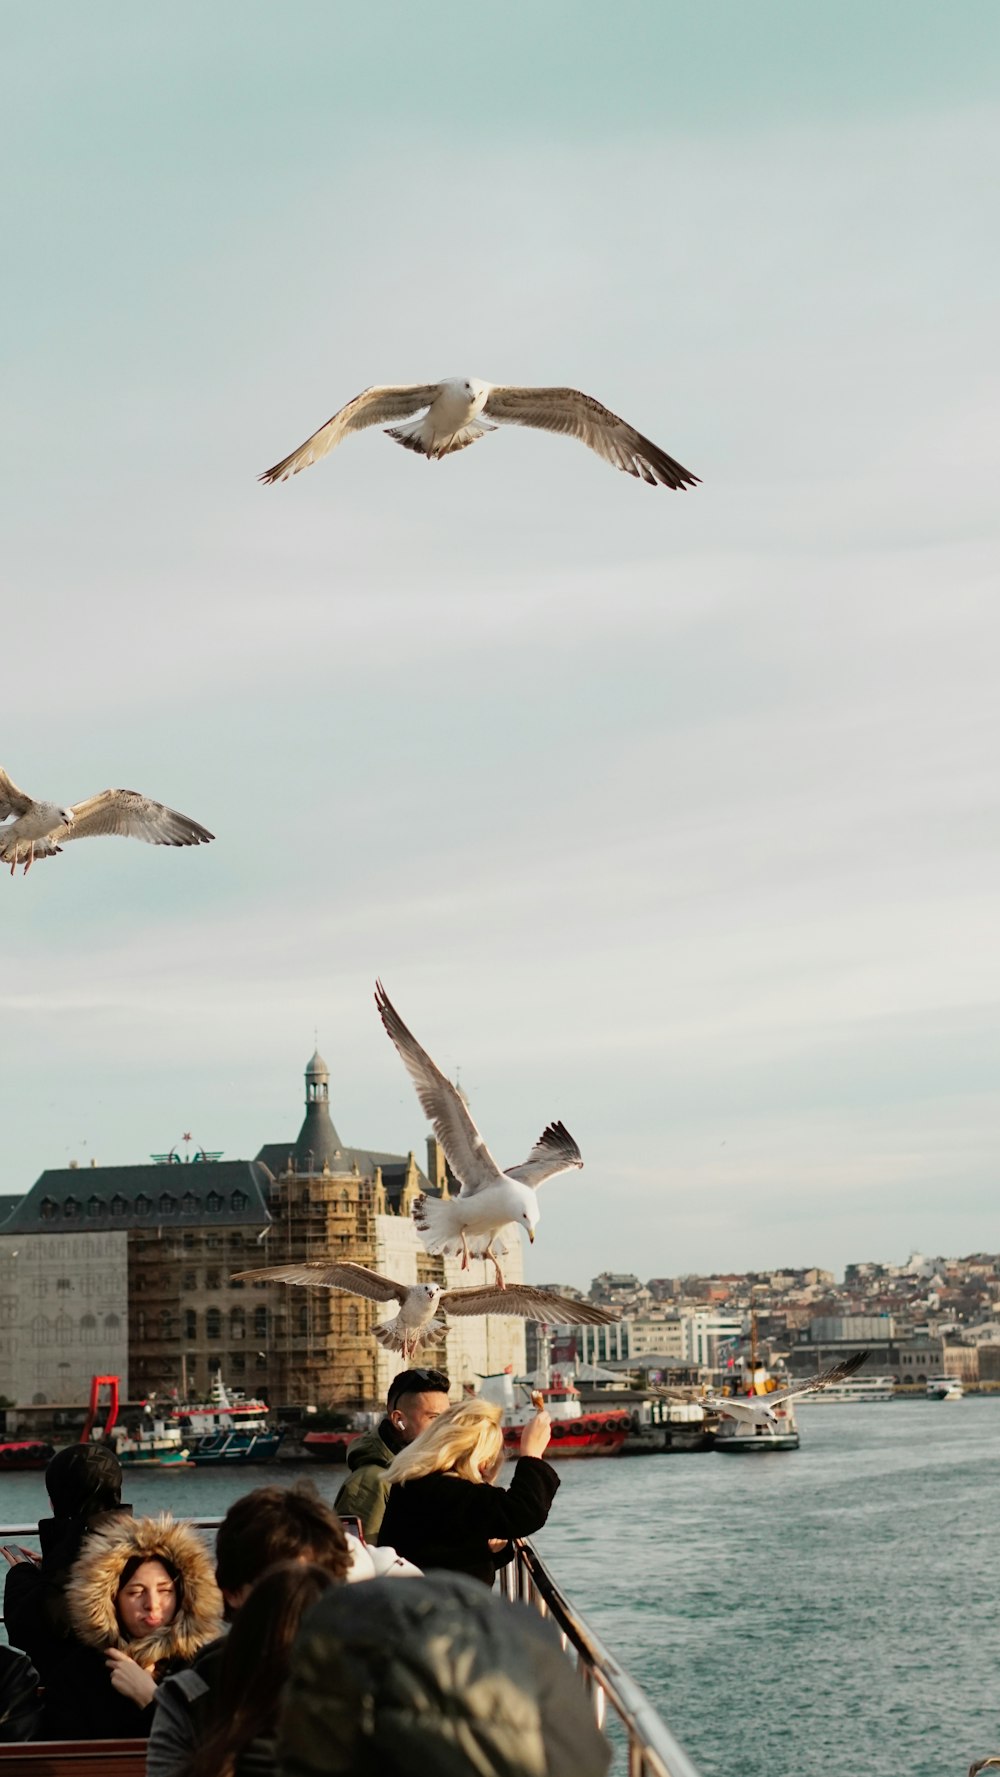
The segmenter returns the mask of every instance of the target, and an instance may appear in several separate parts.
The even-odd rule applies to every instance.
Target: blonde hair
[[[396,1484],[437,1473],[451,1473],[475,1483],[486,1483],[497,1473],[503,1456],[502,1410],[500,1405],[474,1397],[454,1405],[432,1422],[412,1443],[397,1454],[385,1474],[385,1481]]]

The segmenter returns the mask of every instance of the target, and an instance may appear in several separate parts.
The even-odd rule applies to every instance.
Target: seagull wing
[[[47,836],[52,843],[65,843],[71,840],[102,835],[131,837],[152,844],[178,846],[188,846],[210,842],[215,836],[190,818],[136,792],[122,789],[111,789],[73,806],[74,823],[57,827]]]
[[[855,1353],[850,1357],[814,1377],[797,1382],[786,1389],[757,1398],[767,1405],[773,1405],[803,1394],[817,1391],[843,1380],[856,1372],[866,1361],[870,1353],[866,1350]]]
[[[446,1292],[441,1298],[439,1307],[452,1315],[514,1315],[525,1319],[553,1324],[612,1324],[620,1318],[618,1314],[592,1304],[561,1296],[557,1292],[522,1284],[508,1284],[503,1290],[496,1286],[456,1289]]]
[[[593,398],[575,389],[559,387],[496,387],[491,390],[482,412],[501,423],[521,425],[568,435],[581,441],[613,466],[653,485],[660,484],[678,491],[697,484],[700,480],[657,446]]]
[[[33,800],[17,786],[2,767],[0,767],[0,822],[10,816],[23,816],[33,807]]]
[[[387,421],[405,418],[432,404],[440,391],[440,384],[419,385],[375,385],[365,390],[333,415],[330,420],[287,457],[260,475],[258,479],[268,484],[285,479],[329,454],[349,434]]]
[[[248,1270],[232,1274],[233,1280],[255,1282],[277,1282],[342,1290],[382,1302],[396,1301],[403,1305],[408,1293],[408,1286],[393,1281],[355,1262],[331,1263],[322,1260]]]
[[[583,1161],[578,1146],[561,1121],[549,1124],[523,1164],[506,1169],[507,1175],[535,1189],[548,1178],[567,1170],[583,1168]]]
[[[413,1081],[421,1106],[431,1123],[455,1175],[461,1183],[461,1195],[468,1196],[500,1181],[504,1175],[490,1154],[457,1089],[439,1070],[405,1025],[388,999],[381,982],[376,982],[375,1000],[383,1023]]]

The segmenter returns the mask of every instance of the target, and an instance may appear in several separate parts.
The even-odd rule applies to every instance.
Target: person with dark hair
[[[365,1433],[348,1448],[347,1461],[351,1474],[338,1493],[335,1504],[338,1513],[359,1518],[367,1542],[376,1542],[390,1493],[386,1472],[395,1457],[449,1407],[450,1380],[446,1375],[436,1370],[416,1368],[399,1373],[388,1386],[386,1414],[376,1429]]]
[[[67,1617],[65,1591],[71,1569],[89,1534],[131,1513],[131,1506],[121,1504],[122,1468],[111,1447],[98,1443],[70,1445],[58,1451],[46,1466],[45,1483],[53,1515],[38,1522],[42,1560],[26,1549],[5,1549],[1,1552],[10,1565],[5,1584],[3,1611],[9,1643],[25,1651],[45,1684],[65,1655],[72,1638]]]
[[[76,1560],[66,1588],[66,1608],[74,1640],[47,1684],[41,1737],[51,1739],[129,1739],[146,1737],[150,1730],[157,1684],[168,1673],[189,1663],[200,1649],[217,1636],[222,1624],[222,1601],[213,1577],[210,1555],[196,1530],[165,1515],[155,1518],[121,1519],[91,1533]]]
[[[455,1573],[435,1573],[400,1585],[378,1579],[344,1593],[336,1588],[321,1598],[304,1619],[294,1648],[278,1735],[277,1772],[284,1777],[477,1777],[605,1777],[612,1751],[596,1724],[579,1675],[561,1648],[556,1628],[528,1606],[494,1598],[479,1582]]]
[[[257,1579],[278,1563],[296,1562],[320,1567],[335,1580],[345,1580],[352,1564],[348,1541],[337,1515],[307,1482],[290,1486],[272,1485],[255,1489],[233,1503],[218,1530],[216,1544],[216,1580],[223,1599],[226,1618],[235,1623]],[[187,1777],[197,1747],[203,1740],[226,1649],[226,1640],[220,1639],[205,1648],[191,1667],[169,1678],[159,1687],[147,1754],[147,1777]]]
[[[269,1569],[252,1588],[225,1642],[205,1725],[205,1735],[190,1766],[189,1777],[275,1777],[275,1742],[281,1694],[288,1676],[292,1648],[302,1617],[336,1581],[332,1573],[316,1565],[293,1561]]]

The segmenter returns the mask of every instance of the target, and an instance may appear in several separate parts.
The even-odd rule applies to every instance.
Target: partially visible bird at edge
[[[426,1250],[461,1257],[463,1270],[468,1268],[470,1256],[488,1259],[494,1266],[498,1288],[505,1288],[499,1254],[508,1250],[498,1236],[509,1223],[523,1227],[533,1243],[539,1215],[536,1191],[545,1180],[567,1170],[582,1168],[583,1161],[577,1144],[561,1122],[549,1123],[523,1163],[505,1169],[500,1167],[489,1152],[457,1087],[442,1074],[408,1029],[377,982],[375,999],[382,1021],[410,1075],[422,1107],[461,1187],[457,1197],[437,1199],[422,1194],[413,1205],[413,1219]]]
[[[215,836],[194,820],[133,790],[110,789],[76,804],[63,805],[34,799],[21,790],[0,766],[0,864],[9,864],[12,877],[18,864],[23,864],[25,876],[35,860],[59,854],[64,844],[77,839],[107,835],[130,837],[155,845],[190,846],[210,842]]]
[[[297,449],[258,477],[267,484],[282,480],[325,457],[349,435],[375,425],[383,425],[388,437],[432,461],[470,446],[500,425],[519,425],[576,438],[612,466],[650,484],[680,490],[697,485],[700,479],[616,414],[585,393],[569,387],[525,387],[494,385],[475,378],[453,377],[436,383],[371,386],[346,404]],[[384,426],[387,420],[408,420],[408,425]]]

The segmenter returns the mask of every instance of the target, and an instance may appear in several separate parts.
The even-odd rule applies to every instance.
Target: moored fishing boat
[[[257,1399],[247,1399],[241,1392],[228,1392],[218,1370],[213,1379],[211,1400],[206,1403],[180,1403],[172,1410],[171,1421],[176,1424],[179,1436],[189,1443],[191,1461],[198,1466],[232,1463],[258,1463],[271,1461],[276,1457],[284,1436],[284,1430],[270,1427],[268,1403]]]
[[[505,1449],[513,1455],[518,1452],[522,1427],[536,1414],[531,1395],[539,1396],[551,1420],[551,1441],[545,1453],[546,1460],[619,1455],[632,1428],[632,1415],[625,1409],[583,1408],[578,1390],[568,1377],[553,1373],[546,1381],[546,1373],[540,1371],[535,1379],[515,1379],[507,1372],[483,1379],[480,1395],[501,1405],[503,1409],[503,1430]]]
[[[52,1445],[34,1440],[27,1441],[5,1440],[0,1443],[0,1472],[35,1470],[44,1469],[55,1452]]]
[[[928,1379],[926,1386],[927,1397],[931,1399],[953,1401],[964,1398],[964,1387],[959,1378],[950,1376],[939,1376]]]

